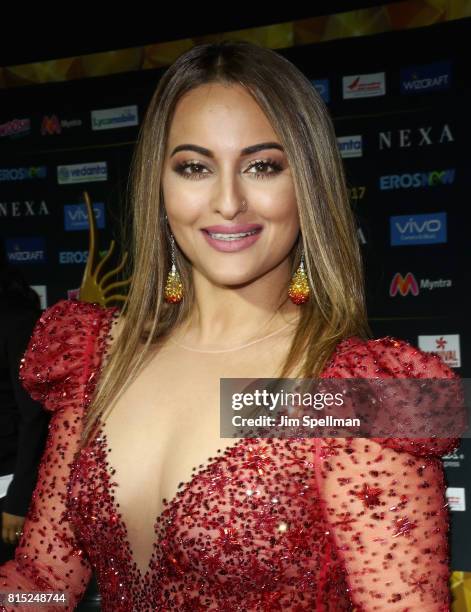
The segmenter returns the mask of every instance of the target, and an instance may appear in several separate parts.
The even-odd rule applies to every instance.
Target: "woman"
[[[246,42],[198,45],[184,54],[162,75],[140,131],[132,167],[133,279],[124,310],[63,299],[48,309],[35,329],[20,372],[24,386],[54,414],[34,501],[15,560],[0,568],[0,590],[62,590],[68,597],[67,609],[74,609],[95,570],[104,611],[185,610],[363,610],[448,610],[447,516],[440,456],[456,446],[457,440],[353,439],[242,439],[223,445],[219,432],[219,378],[327,377],[455,377],[440,359],[395,338],[369,339],[359,250],[334,130],[327,111],[315,89],[296,67],[277,53]]]

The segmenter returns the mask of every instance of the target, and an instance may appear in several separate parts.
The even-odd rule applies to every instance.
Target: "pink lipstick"
[[[222,252],[236,252],[249,247],[257,241],[263,229],[260,224],[236,224],[232,225],[216,225],[203,228],[202,231],[207,242],[215,249]]]

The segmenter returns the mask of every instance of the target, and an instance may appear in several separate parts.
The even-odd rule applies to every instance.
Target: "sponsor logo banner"
[[[64,185],[69,184],[102,181],[107,181],[107,162],[93,162],[91,163],[87,163],[57,166],[57,178],[58,184]]]
[[[8,261],[14,264],[22,265],[35,264],[42,264],[46,262],[45,241],[43,237],[20,237],[16,238],[7,238],[5,241],[5,245]]]
[[[337,138],[338,147],[342,158],[348,158],[361,157],[363,156],[363,152],[362,135],[354,135],[350,136],[342,136]]]
[[[374,73],[346,76],[342,77],[343,93],[343,99],[359,98],[385,95],[386,91],[385,76],[385,72],[380,72]]]
[[[447,89],[451,87],[451,62],[446,61],[422,65],[417,65],[411,66],[401,69],[400,74],[400,88],[401,94],[407,95]]]
[[[68,204],[64,206],[64,229],[67,231],[72,231],[85,230],[89,228],[87,209],[86,205],[84,203],[80,204]],[[92,207],[96,221],[96,225],[98,229],[104,229],[105,225],[105,207],[103,202],[92,203]]]
[[[392,246],[402,246],[422,244],[435,244],[447,242],[447,217],[445,212],[437,213],[394,216],[390,217],[390,234]]]
[[[138,125],[138,108],[136,104],[131,106],[127,106],[105,109],[91,111],[91,124],[92,130],[106,130],[134,126]]]

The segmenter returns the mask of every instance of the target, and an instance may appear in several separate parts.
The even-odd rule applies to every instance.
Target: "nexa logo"
[[[49,116],[44,116],[42,121],[41,128],[41,135],[54,134],[61,134],[62,130],[60,122],[56,114]]]
[[[0,218],[18,218],[30,216],[41,216],[50,214],[45,201],[41,200],[40,202],[24,200],[19,200],[17,201],[0,201]]]
[[[403,296],[404,296],[410,293],[415,296],[417,296],[419,292],[419,287],[417,281],[412,273],[408,272],[404,278],[400,273],[396,273],[393,278],[390,285],[389,293],[392,298],[399,292]]]
[[[442,144],[448,142],[454,142],[454,137],[448,124],[446,124],[441,128],[431,126],[412,129],[400,129],[396,132],[390,131],[379,132],[379,150],[390,149],[394,147],[403,148],[407,148],[429,146],[436,144]]]

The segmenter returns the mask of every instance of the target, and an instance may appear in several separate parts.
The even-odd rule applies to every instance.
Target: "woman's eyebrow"
[[[279,143],[273,142],[266,142],[249,146],[241,150],[241,156],[249,155],[265,149],[277,149],[284,151],[283,147]],[[170,158],[178,152],[184,150],[189,150],[194,151],[200,154],[210,158],[214,158],[214,153],[210,150],[204,147],[198,145],[192,144],[182,144],[174,148],[172,152]]]

